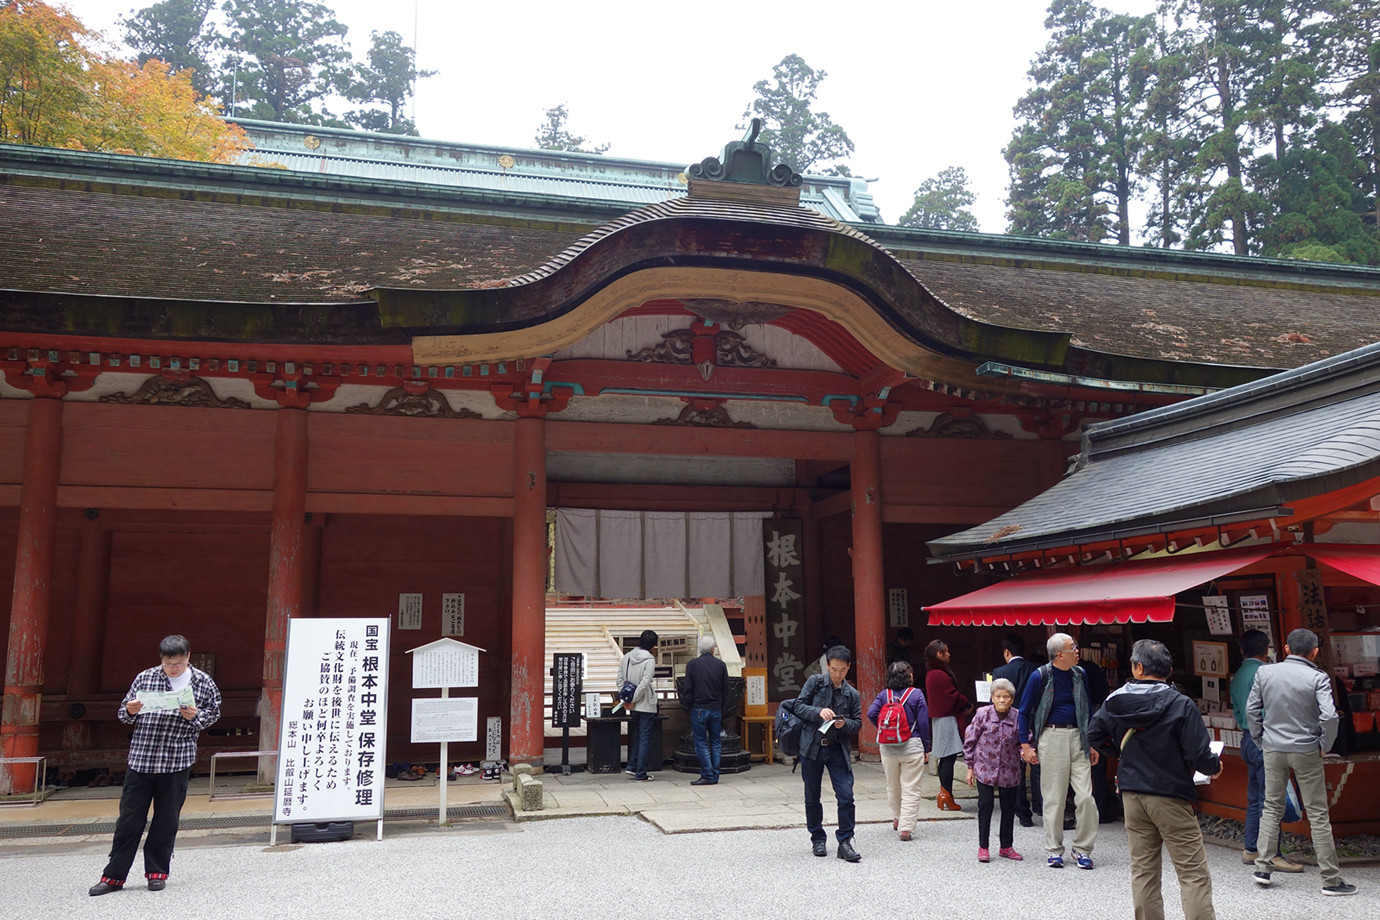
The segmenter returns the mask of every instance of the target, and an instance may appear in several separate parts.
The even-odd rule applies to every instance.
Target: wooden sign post
[[[445,826],[448,818],[447,794],[449,778],[448,741],[477,741],[478,701],[475,697],[449,699],[449,687],[478,687],[478,655],[486,650],[449,638],[443,638],[408,651],[413,655],[413,689],[441,689],[440,699],[413,698],[412,706],[411,741],[415,743],[440,742],[438,826]]]

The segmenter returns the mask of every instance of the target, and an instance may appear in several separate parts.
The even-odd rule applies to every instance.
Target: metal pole
[[[440,763],[439,767],[440,779],[438,826],[446,827],[448,810],[447,800],[449,776],[448,771],[448,742],[442,740],[440,750]],[[441,699],[448,699],[448,687],[441,687]]]

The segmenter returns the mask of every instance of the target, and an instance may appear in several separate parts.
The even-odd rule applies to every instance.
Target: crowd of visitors
[[[1163,643],[1145,638],[1133,644],[1129,682],[1109,693],[1100,667],[1082,668],[1077,640],[1062,632],[1048,637],[1046,664],[1025,661],[1023,640],[1013,635],[1004,642],[1005,663],[992,674],[989,705],[976,708],[958,688],[947,644],[937,639],[925,648],[924,691],[917,687],[909,653],[911,632],[887,650],[902,657],[888,663],[884,686],[866,712],[876,730],[894,828],[902,842],[915,839],[922,775],[931,758],[937,759],[939,809],[960,809],[952,794],[956,755],[964,754],[967,783],[978,790],[978,862],[990,862],[991,822],[999,805],[998,857],[1022,861],[1014,846],[1014,824],[1033,825],[1033,813],[1043,813],[1046,867],[1094,869],[1093,850],[1102,817],[1093,775],[1106,776],[1104,758],[1117,758],[1117,781],[1131,861],[1133,909],[1138,920],[1163,920],[1162,859],[1166,851],[1179,881],[1183,913],[1187,920],[1213,920],[1212,883],[1195,806],[1198,783],[1221,775],[1223,767],[1196,703],[1172,686],[1172,655]],[[1269,887],[1274,871],[1302,871],[1278,852],[1278,838],[1289,775],[1295,776],[1308,810],[1325,896],[1356,893],[1339,875],[1323,784],[1322,757],[1336,733],[1337,717],[1327,676],[1317,665],[1317,635],[1301,628],[1289,634],[1282,663],[1266,666],[1259,638],[1248,633],[1241,641],[1247,664],[1232,685],[1249,746],[1242,749],[1251,775],[1245,854],[1259,886]],[[840,643],[824,652],[824,673],[810,677],[794,704],[803,725],[800,758],[805,785],[806,819],[815,856],[828,855],[819,797],[822,774],[828,770],[838,804],[837,857],[855,863],[862,858],[855,846],[850,737],[861,728],[859,692],[847,681],[852,655]],[[1063,808],[1070,788],[1076,805],[1072,828],[1066,828]],[[1023,797],[1026,767],[1036,796]],[[1064,830],[1075,830],[1071,850],[1065,851]]]

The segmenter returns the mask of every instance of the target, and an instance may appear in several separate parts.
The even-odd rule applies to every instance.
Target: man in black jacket
[[[1017,633],[1010,633],[1003,639],[1003,655],[1006,662],[991,673],[994,679],[1004,678],[1012,682],[1015,688],[1015,701],[1022,700],[1029,677],[1037,668],[1036,664],[1025,658],[1026,648],[1024,637]],[[1027,791],[1026,776],[1028,765],[1021,760],[1021,777],[1017,787],[1016,813],[1022,827],[1034,826],[1031,796]],[[1038,774],[1032,770],[1033,776],[1031,781],[1036,801],[1039,801]]]
[[[1132,869],[1132,891],[1136,920],[1164,920],[1161,886],[1162,847],[1168,851],[1180,882],[1182,907],[1186,920],[1214,920],[1212,889],[1201,830],[1193,807],[1196,800],[1195,771],[1215,777],[1223,771],[1219,757],[1210,750],[1211,738],[1193,701],[1168,684],[1173,657],[1159,641],[1143,639],[1134,644],[1130,659],[1133,680],[1111,694],[1090,722],[1088,736],[1091,745],[1119,757],[1118,783],[1122,796]]]
[[[842,645],[835,645],[826,651],[827,670],[825,675],[811,675],[796,700],[795,713],[803,724],[799,762],[804,783],[805,813],[814,856],[827,856],[821,797],[822,776],[827,769],[836,799],[838,826],[836,832],[838,858],[851,862],[862,859],[852,844],[855,827],[855,810],[850,748],[851,737],[859,732],[862,724],[861,699],[858,691],[846,679],[851,663],[851,651]]]
[[[706,634],[698,640],[699,656],[686,665],[685,678],[691,707],[692,731],[697,758],[700,765],[700,777],[691,783],[692,787],[718,784],[721,759],[722,712],[728,686],[728,673],[725,663],[715,656],[717,645],[713,635]]]

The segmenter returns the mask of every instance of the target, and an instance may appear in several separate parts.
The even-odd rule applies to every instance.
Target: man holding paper
[[[1130,659],[1132,680],[1111,694],[1089,723],[1088,742],[1108,755],[1119,756],[1118,783],[1123,801],[1125,826],[1131,860],[1133,901],[1136,920],[1164,920],[1161,885],[1162,849],[1167,849],[1179,880],[1185,920],[1215,920],[1211,884],[1202,832],[1193,806],[1196,801],[1195,772],[1215,777],[1222,773],[1221,762],[1195,703],[1168,683],[1173,660],[1165,644],[1144,638],[1134,644]]]
[[[836,833],[838,859],[856,863],[862,858],[853,845],[855,826],[854,780],[851,765],[850,740],[862,729],[861,695],[846,678],[851,666],[851,651],[842,645],[835,645],[826,651],[827,675],[811,675],[797,697],[794,712],[804,725],[800,740],[800,766],[803,780],[806,818],[814,856],[827,857],[827,836],[824,830],[821,791],[823,773],[828,772],[836,799],[838,825]]]
[[[190,645],[185,636],[171,635],[160,642],[161,665],[139,673],[121,702],[117,715],[120,721],[134,726],[111,853],[99,882],[88,890],[93,897],[121,890],[137,852],[152,803],[153,817],[144,846],[145,875],[150,892],[165,889],[174,845],[200,731],[219,720],[222,695],[209,675],[189,665]]]

